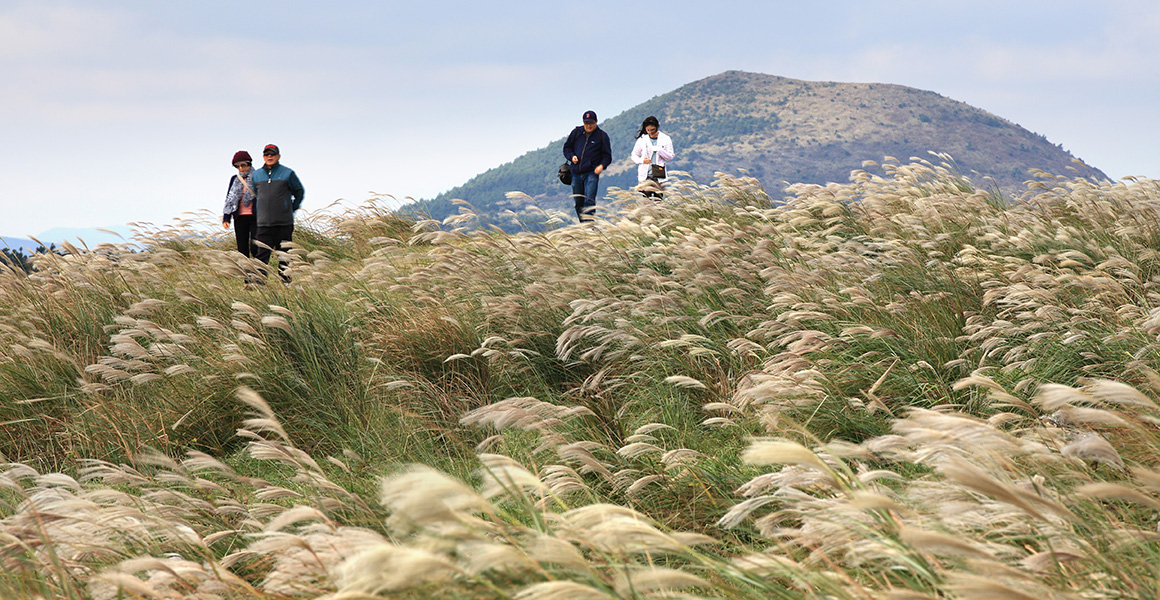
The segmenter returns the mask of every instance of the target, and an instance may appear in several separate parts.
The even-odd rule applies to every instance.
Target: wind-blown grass
[[[677,180],[660,204],[620,191],[595,228],[570,227],[511,235],[473,229],[470,208],[442,223],[401,219],[373,201],[340,216],[305,219],[290,253],[292,285],[243,286],[257,268],[222,240],[192,236],[193,222],[142,235],[143,253],[110,246],[37,257],[34,273],[5,272],[0,285],[0,455],[0,596],[67,598],[463,597],[524,599],[678,597],[779,598],[1114,598],[1157,596],[1160,417],[1157,365],[1160,187],[1148,180],[1103,183],[1039,174],[1017,201],[977,189],[943,162],[868,164],[845,184],[792,187],[775,199],[752,178],[721,175],[710,187]]]

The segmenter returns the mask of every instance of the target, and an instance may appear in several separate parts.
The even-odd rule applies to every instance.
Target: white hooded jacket
[[[637,139],[631,154],[632,161],[638,165],[638,182],[642,182],[647,179],[651,168],[651,164],[644,164],[645,159],[653,159],[653,148],[650,137],[646,133]],[[669,135],[658,131],[656,151],[655,164],[663,166],[669,161],[675,158],[673,143]]]

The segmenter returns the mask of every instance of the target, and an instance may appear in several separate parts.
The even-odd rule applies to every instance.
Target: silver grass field
[[[81,599],[491,598],[525,600],[662,598],[973,599],[1160,598],[1160,182],[1130,178],[1115,183],[1037,172],[1015,196],[958,174],[949,156],[868,162],[844,184],[766,187],[751,177],[720,174],[710,186],[676,176],[662,203],[612,189],[594,227],[580,227],[513,192],[508,217],[528,226],[515,235],[478,227],[470,205],[443,222],[401,217],[377,197],[341,214],[301,217],[289,257],[293,283],[245,287],[258,265],[230,250],[233,241],[198,233],[199,214],[168,228],[138,225],[137,248],[104,244],[37,256],[31,273],[6,265],[0,283],[0,598]]]

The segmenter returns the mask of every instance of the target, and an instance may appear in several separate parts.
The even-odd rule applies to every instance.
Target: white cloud
[[[66,5],[23,2],[0,10],[0,63],[30,62],[87,56],[100,51],[103,42],[124,31],[122,25],[124,16],[108,10]]]

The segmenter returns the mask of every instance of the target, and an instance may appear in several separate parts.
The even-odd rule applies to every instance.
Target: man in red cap
[[[280,151],[276,145],[266,145],[263,151],[264,166],[253,171],[251,178],[256,198],[257,213],[255,241],[259,242],[253,257],[264,264],[268,264],[272,250],[289,250],[282,245],[292,240],[294,225],[293,213],[301,206],[304,198],[304,188],[294,171],[280,163]],[[279,257],[279,273],[284,281],[289,282],[289,277],[285,272],[287,261]]]

